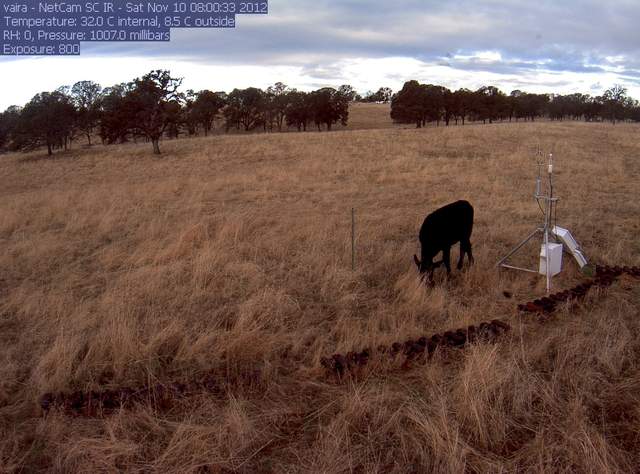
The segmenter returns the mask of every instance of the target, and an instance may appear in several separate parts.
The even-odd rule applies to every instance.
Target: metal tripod
[[[550,153],[548,164],[548,187],[546,195],[541,193],[542,169],[543,163],[538,161],[538,175],[536,181],[536,188],[534,196],[540,206],[541,201],[545,206],[541,206],[544,216],[544,221],[542,226],[537,228],[498,262],[496,266],[539,274],[539,270],[515,266],[507,263],[507,260],[538,234],[542,234],[543,239],[546,276],[546,292],[550,295],[551,287],[551,266],[549,263],[550,251],[548,246],[550,242],[555,242],[555,236],[551,230],[551,221],[553,213],[553,209],[559,199],[553,196],[553,155]],[[538,152],[539,156],[542,153]]]

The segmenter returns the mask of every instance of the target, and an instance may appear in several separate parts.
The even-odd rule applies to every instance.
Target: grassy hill
[[[570,229],[594,262],[640,265],[639,126],[569,123],[478,125],[417,130],[394,128],[377,104],[352,114],[355,130],[330,133],[240,135],[166,141],[160,158],[151,157],[150,145],[125,145],[76,150],[47,159],[38,154],[0,156],[0,471],[111,472],[524,472],[631,472],[640,470],[640,352],[640,281],[624,277],[605,292],[593,292],[578,310],[563,309],[546,318],[518,315],[515,304],[544,294],[542,277],[496,269],[495,262],[532,230],[542,217],[533,197],[536,146],[555,151],[559,223]],[[398,367],[371,367],[355,378],[337,382],[320,366],[320,357],[426,335],[495,318],[509,321],[513,332],[496,344],[478,343],[464,350],[439,350],[430,362],[404,370]],[[445,279],[441,272],[433,289],[421,286],[411,257],[420,250],[416,234],[427,212],[462,197],[475,205],[474,266]],[[100,418],[74,417],[55,409],[43,417],[37,399],[46,392],[102,389],[196,379],[212,373],[222,390],[198,393],[163,407],[151,400]],[[555,288],[565,289],[584,279],[566,256],[563,273],[554,279]],[[351,270],[351,208],[356,208],[356,272]],[[540,248],[527,248],[532,263]]]

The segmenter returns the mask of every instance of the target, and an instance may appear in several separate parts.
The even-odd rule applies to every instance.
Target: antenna
[[[536,185],[535,190],[534,197],[539,203],[539,197],[541,193],[542,170],[543,164],[543,154],[539,144],[535,155],[536,159],[536,163],[538,168],[538,173],[536,179]]]

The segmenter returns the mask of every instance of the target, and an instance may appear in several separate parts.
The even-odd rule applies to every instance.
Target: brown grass
[[[624,277],[601,298],[595,293],[577,313],[563,310],[544,321],[516,315],[515,303],[543,294],[542,278],[495,269],[495,262],[540,220],[533,197],[533,152],[538,143],[557,154],[558,220],[572,230],[592,260],[640,265],[639,212],[640,145],[637,126],[570,123],[546,123],[396,130],[216,137],[166,142],[162,158],[151,157],[149,145],[98,147],[42,159],[37,155],[3,155],[0,165],[0,472],[133,472],[631,472],[640,470],[640,284]],[[370,371],[360,379],[337,384],[324,375],[319,357],[462,326],[496,317],[507,319],[515,329],[498,345],[478,344],[462,352],[437,353],[432,363],[406,371]],[[196,377],[210,370],[217,374],[225,394],[188,397],[164,412],[152,404],[127,408],[105,419],[72,418],[56,411],[43,418],[36,402],[44,392],[145,384]],[[478,264],[429,290],[419,285],[411,258],[418,249],[417,232],[426,212],[461,197],[475,204],[474,253]],[[357,272],[350,271],[350,208],[357,209]],[[581,277],[567,258],[563,275],[553,280],[559,289],[574,285]]]
[[[349,119],[347,128],[351,130],[358,130],[392,128],[415,128],[415,124],[394,124],[390,118],[390,104],[378,104],[352,103],[349,109]]]

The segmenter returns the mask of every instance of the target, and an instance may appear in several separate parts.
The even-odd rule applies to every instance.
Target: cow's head
[[[433,275],[433,271],[437,268],[442,265],[443,261],[444,260],[440,260],[436,262],[430,261],[425,260],[427,259],[420,260],[414,253],[414,262],[422,276],[427,274],[430,281]]]

